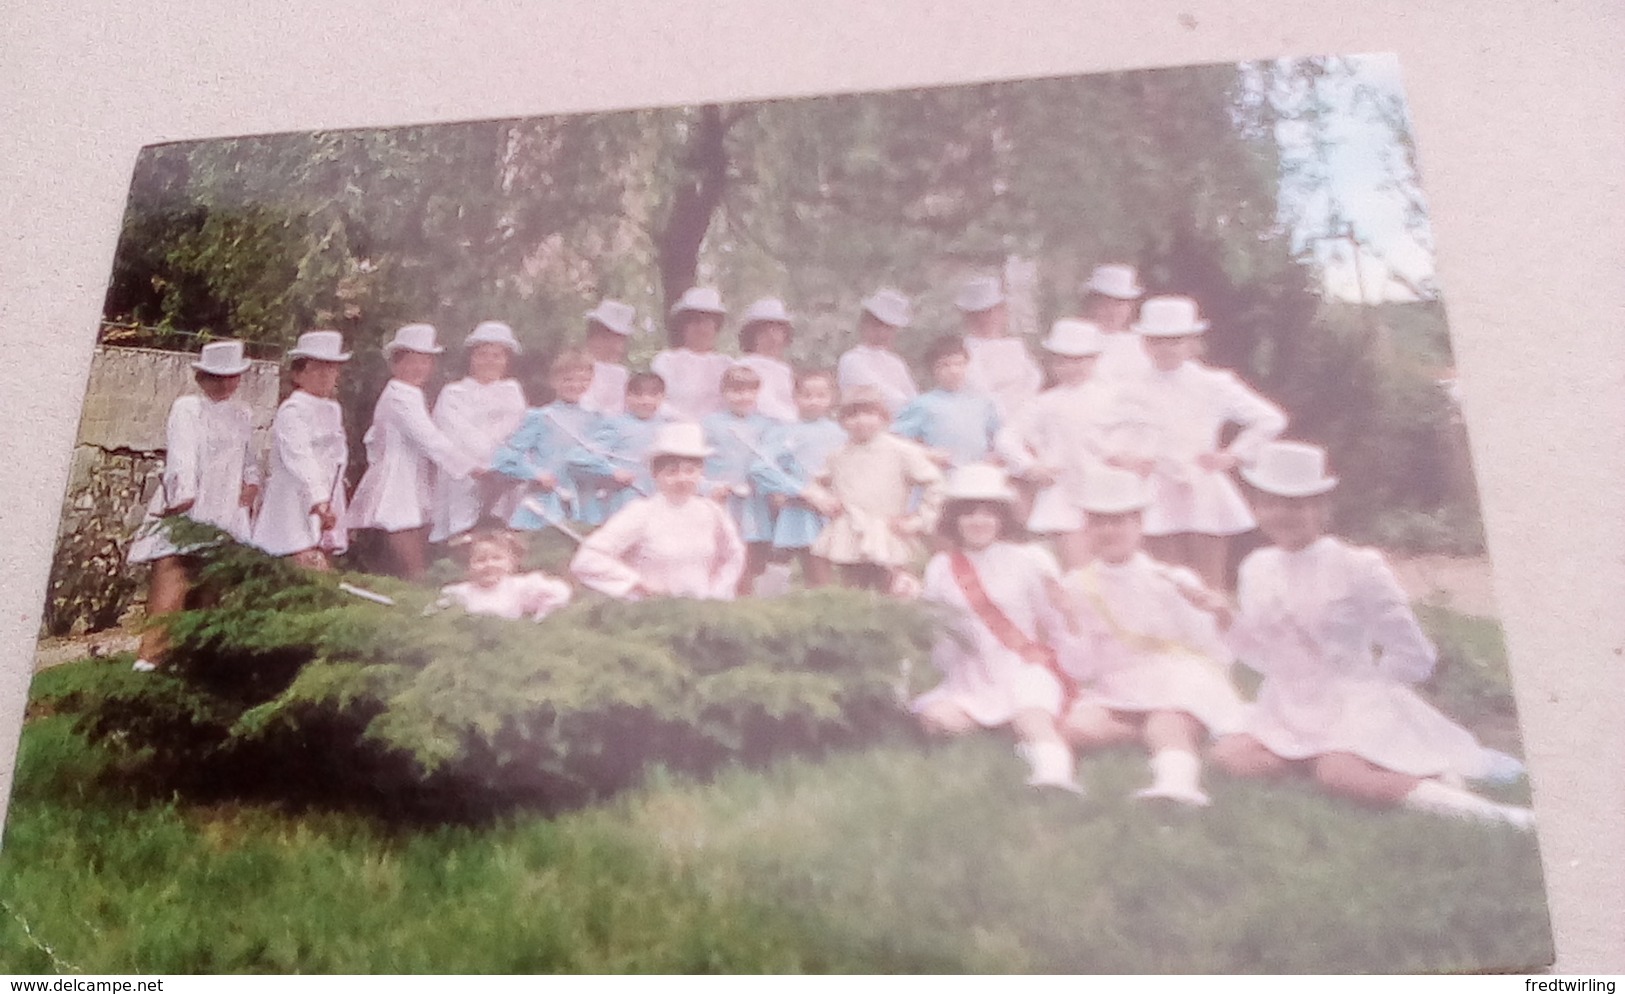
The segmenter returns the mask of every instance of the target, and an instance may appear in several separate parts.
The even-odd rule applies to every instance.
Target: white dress
[[[1067,643],[1062,662],[1081,684],[1079,699],[1113,710],[1134,712],[1181,711],[1196,717],[1215,736],[1240,730],[1244,706],[1228,676],[1233,655],[1222,641],[1211,616],[1192,605],[1179,591],[1201,587],[1199,579],[1189,571],[1166,565],[1141,552],[1119,565],[1098,560],[1068,574],[1061,582],[1081,626],[1078,635]]]
[[[710,414],[722,410],[721,381],[724,374],[736,361],[731,357],[715,351],[702,353],[685,348],[661,350],[652,360],[651,369],[664,380],[666,392],[664,411],[677,420],[698,422]]]
[[[1074,532],[1084,524],[1079,505],[1084,478],[1091,469],[1101,467],[1107,454],[1111,428],[1117,415],[1118,399],[1114,389],[1092,378],[1074,386],[1057,386],[1040,394],[1017,419],[1001,431],[997,448],[1014,475],[1021,475],[1040,463],[1057,475],[1055,483],[1036,492],[1027,524],[1029,530],[1039,533]]]
[[[1092,374],[1094,378],[1110,382],[1139,378],[1152,372],[1154,367],[1143,345],[1142,336],[1132,331],[1102,333],[1103,348]]]
[[[250,537],[249,510],[241,505],[242,487],[259,483],[259,469],[251,451],[253,426],[251,409],[239,399],[214,401],[200,394],[184,394],[173,402],[167,422],[165,464],[159,489],[154,494],[128,553],[129,563],[141,563],[187,552],[171,543],[163,523],[166,509],[190,500],[192,505],[184,517],[220,528],[242,543]]]
[[[470,377],[447,385],[441,390],[433,410],[433,421],[443,434],[478,466],[490,468],[495,453],[524,420],[528,408],[518,380],[504,379],[482,384]],[[475,479],[440,473],[434,481],[433,517],[430,541],[439,542],[472,528],[478,523],[482,501],[480,483]]]
[[[1138,378],[1118,382],[1118,424],[1113,429],[1115,454],[1154,459],[1156,466],[1151,475],[1152,501],[1144,516],[1144,533],[1149,536],[1189,533],[1228,536],[1250,531],[1256,523],[1229,473],[1199,468],[1195,459],[1201,454],[1217,452],[1220,432],[1228,422],[1243,426],[1227,450],[1245,464],[1251,462],[1260,448],[1278,436],[1286,426],[1285,413],[1245,385],[1234,373],[1187,362],[1168,373],[1154,370]]]
[[[943,682],[914,701],[911,709],[917,713],[942,702],[956,707],[986,728],[1007,723],[1020,711],[1032,709],[1059,716],[1063,701],[1063,687],[1057,675],[1041,662],[1030,661],[1004,645],[972,608],[953,571],[948,554],[938,554],[928,563],[924,576],[922,598],[947,606],[956,622],[953,632],[939,639],[932,651],[933,665],[943,674]],[[1045,580],[1055,580],[1055,564],[1032,548],[997,541],[983,550],[965,552],[990,600],[1029,640],[1052,641],[1064,631],[1063,623],[1046,593]]]
[[[394,378],[387,383],[375,407],[373,421],[364,438],[369,464],[356,490],[347,518],[350,529],[372,528],[394,533],[427,525],[433,504],[431,466],[437,465],[443,473],[462,479],[479,465],[474,458],[437,428],[431,419],[421,389]]]
[[[625,391],[630,374],[625,365],[595,361],[593,365],[593,375],[588,388],[579,401],[579,405],[586,410],[606,415],[616,415],[624,412]]]
[[[793,423],[799,420],[799,413],[794,402],[794,374],[790,365],[780,360],[758,354],[748,354],[738,359],[738,364],[749,368],[756,372],[761,379],[761,388],[757,403],[757,410],[768,417],[783,423]]]
[[[571,563],[571,571],[584,585],[621,599],[637,599],[633,589],[640,583],[662,591],[664,596],[732,600],[745,563],[745,546],[729,514],[715,502],[696,495],[678,504],[659,494],[635,501],[620,510],[582,544]]]
[[[538,621],[568,604],[572,593],[569,583],[538,571],[506,576],[492,587],[483,587],[471,581],[448,585],[441,590],[442,599],[460,606],[470,614],[487,615],[514,620],[529,618]]]
[[[1475,779],[1489,772],[1497,754],[1482,747],[1471,733],[1428,704],[1408,686],[1430,677],[1437,658],[1392,573],[1378,551],[1351,546],[1325,535],[1296,553],[1271,546],[1254,552],[1242,563],[1239,580],[1239,615],[1228,636],[1238,658],[1265,677],[1243,728],[1272,752],[1287,759],[1306,759],[1334,752],[1352,753],[1380,767],[1421,778],[1449,773]]]
[[[906,403],[919,393],[905,362],[894,352],[861,344],[845,352],[838,361],[837,372],[838,386],[843,398],[858,386],[872,386],[879,390],[887,406],[887,418],[894,418]]]
[[[1038,396],[1043,383],[1043,373],[1020,337],[984,338],[968,334],[962,339],[970,360],[967,369],[966,388],[992,399],[1001,418],[1006,421],[1017,416]]]
[[[338,402],[296,390],[280,405],[273,421],[268,477],[251,542],[271,555],[284,556],[315,548],[338,554],[347,549],[346,498],[343,479],[348,453],[342,410]],[[334,528],[323,533],[311,508],[329,502],[337,521]]]

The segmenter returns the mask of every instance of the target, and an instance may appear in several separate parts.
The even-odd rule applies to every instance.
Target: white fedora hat
[[[392,356],[396,351],[404,350],[422,354],[440,354],[445,350],[436,343],[436,329],[431,325],[423,323],[416,323],[403,326],[397,329],[392,340],[383,347],[383,351],[386,356]]]
[[[1009,484],[1006,474],[999,467],[984,463],[973,463],[956,468],[951,473],[947,482],[944,497],[948,500],[1015,502],[1017,495]]]
[[[1085,285],[1087,291],[1118,299],[1127,300],[1139,299],[1144,293],[1144,288],[1139,284],[1136,269],[1131,266],[1119,264],[1108,264],[1095,267]]]
[[[1200,318],[1196,301],[1186,296],[1160,296],[1147,299],[1141,306],[1139,318],[1131,327],[1133,331],[1148,337],[1179,337],[1199,334],[1209,329],[1209,322]]]
[[[511,327],[505,323],[496,321],[486,321],[480,323],[466,339],[463,344],[465,348],[471,348],[478,345],[491,344],[503,346],[515,355],[520,354],[521,348]]]
[[[1251,466],[1241,468],[1241,476],[1250,484],[1259,490],[1273,495],[1290,498],[1316,496],[1328,492],[1338,484],[1338,478],[1326,474],[1326,453],[1322,448],[1303,443],[1277,441],[1264,446]]]
[[[678,302],[671,308],[670,313],[673,317],[685,312],[693,312],[720,315],[726,314],[726,310],[716,289],[708,287],[691,287],[683,293]]]
[[[343,351],[343,340],[340,332],[328,330],[318,330],[301,333],[294,348],[287,353],[289,358],[306,358],[329,362],[347,362],[351,357],[351,353]]]
[[[1151,502],[1150,490],[1145,480],[1133,472],[1113,467],[1098,467],[1088,471],[1083,478],[1078,505],[1087,514],[1120,514],[1145,509]]]
[[[966,281],[960,289],[954,300],[955,307],[962,312],[973,313],[988,310],[1004,302],[1005,297],[997,277],[979,276]]]
[[[747,307],[742,318],[742,326],[758,322],[770,322],[794,324],[782,300],[772,297],[765,297],[755,301]]]
[[[649,450],[650,459],[660,456],[672,456],[696,459],[703,459],[713,454],[713,449],[706,444],[704,430],[700,424],[689,422],[679,422],[660,426],[657,430]]]
[[[1099,327],[1091,322],[1072,319],[1062,319],[1054,322],[1047,338],[1042,343],[1042,349],[1057,355],[1069,357],[1079,357],[1097,355],[1103,350],[1102,336]]]
[[[191,363],[192,369],[207,374],[217,376],[239,376],[250,368],[250,364],[245,357],[243,342],[235,340],[223,340],[204,344],[201,349],[199,359]]]
[[[899,291],[889,288],[882,288],[875,291],[862,304],[862,310],[885,324],[899,328],[908,328],[912,319],[912,309],[909,299]]]
[[[584,314],[584,319],[589,322],[595,322],[610,331],[623,336],[629,336],[635,333],[634,321],[636,312],[633,306],[617,300],[604,299],[592,310]]]

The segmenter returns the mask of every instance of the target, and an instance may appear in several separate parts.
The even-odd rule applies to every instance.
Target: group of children
[[[948,604],[964,630],[943,637],[933,655],[944,682],[912,705],[926,729],[946,734],[1010,724],[1037,786],[1076,789],[1074,750],[1138,740],[1151,752],[1152,780],[1141,796],[1202,807],[1201,751],[1236,775],[1272,775],[1302,765],[1327,789],[1363,800],[1472,814],[1527,827],[1529,814],[1465,791],[1459,779],[1506,773],[1511,765],[1405,687],[1428,676],[1435,656],[1380,555],[1326,537],[1324,453],[1311,446],[1276,441],[1286,416],[1234,375],[1199,362],[1204,321],[1191,298],[1143,296],[1133,268],[1109,264],[1091,274],[1081,318],[1057,321],[1042,344],[1045,369],[1008,330],[999,281],[971,279],[957,297],[965,334],[940,337],[926,352],[934,387],[921,394],[893,344],[913,318],[907,297],[885,288],[863,301],[856,345],[832,373],[789,366],[794,320],[779,299],[763,298],[745,310],[738,360],[716,350],[726,311],[715,289],[690,288],[671,309],[669,346],[640,374],[623,365],[636,312],[608,299],[586,314],[585,349],[563,351],[549,369],[554,400],[531,409],[506,367],[521,347],[508,325],[484,322],[465,340],[469,375],[442,389],[431,411],[423,392],[442,350],[430,325],[403,326],[385,348],[391,372],[366,435],[367,468],[351,499],[343,486],[348,457],[336,389],[346,353],[339,332],[307,331],[289,354],[294,391],[276,412],[265,493],[257,495],[246,407],[230,398],[243,363],[240,343],[209,343],[196,366],[202,396],[177,400],[165,478],[131,558],[155,561],[149,614],[176,609],[185,592],[185,552],[163,539],[162,519],[182,512],[315,569],[327,569],[355,528],[383,532],[396,574],[422,579],[430,541],[465,544],[469,577],[442,594],[472,612],[539,619],[569,600],[568,582],[519,571],[524,544],[513,533],[555,528],[580,543],[569,569],[579,583],[615,597],[727,598],[787,586],[794,559],[807,586],[838,582]],[[1256,526],[1231,472],[1252,484],[1261,527],[1274,544],[1243,563],[1237,605],[1223,595],[1229,538]],[[1243,704],[1228,675],[1236,655],[1266,676],[1256,703]],[[163,655],[162,634],[150,628],[136,668],[152,669]],[[1015,544],[1018,533],[1052,541]],[[1241,429],[1220,448],[1225,425]]]

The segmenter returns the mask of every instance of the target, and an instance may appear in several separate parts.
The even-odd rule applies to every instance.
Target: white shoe
[[[148,673],[153,672],[157,670],[157,665],[147,660],[138,658],[132,665],[133,672]]]
[[[1198,788],[1190,788],[1153,784],[1152,786],[1135,791],[1132,796],[1138,800],[1168,800],[1192,807],[1203,808],[1210,806],[1212,802],[1210,796]]]
[[[1016,751],[1031,766],[1031,772],[1025,782],[1027,786],[1043,789],[1058,789],[1080,796],[1085,795],[1085,789],[1075,780],[1073,758],[1070,748],[1058,743],[1050,743],[1036,746],[1026,743],[1018,743]]]

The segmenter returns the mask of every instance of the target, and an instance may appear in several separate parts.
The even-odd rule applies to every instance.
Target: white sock
[[[1075,768],[1072,750],[1061,741],[1023,742],[1022,754],[1030,763],[1030,773],[1027,783],[1034,786],[1060,786],[1075,787],[1074,772]]]
[[[1521,830],[1533,829],[1533,815],[1531,809],[1498,803],[1466,790],[1437,780],[1423,779],[1402,801],[1405,807],[1437,814],[1471,817],[1509,824]]]
[[[1152,755],[1150,762],[1153,775],[1153,787],[1170,788],[1192,792],[1199,791],[1201,764],[1197,754],[1181,749],[1163,749]]]

